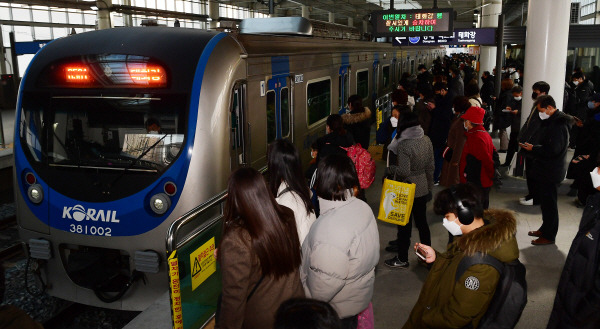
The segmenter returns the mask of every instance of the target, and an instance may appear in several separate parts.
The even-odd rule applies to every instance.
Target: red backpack
[[[358,177],[361,189],[365,189],[369,187],[373,182],[375,178],[376,165],[369,152],[358,144],[355,144],[347,148],[343,147],[340,147],[345,150],[348,157],[352,160],[355,165],[356,170]]]

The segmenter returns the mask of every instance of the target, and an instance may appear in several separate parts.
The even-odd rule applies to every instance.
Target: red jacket
[[[460,179],[461,183],[471,182],[484,188],[493,186],[493,180],[495,172],[493,157],[493,153],[495,149],[491,138],[488,132],[484,129],[482,125],[477,125],[466,133],[467,139],[463,149],[460,163]],[[474,175],[474,173],[479,173],[479,177],[466,177],[469,175]]]

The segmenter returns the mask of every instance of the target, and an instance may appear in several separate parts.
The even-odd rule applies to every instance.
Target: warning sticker
[[[216,260],[214,256],[215,244],[215,238],[213,237],[199,248],[194,251],[190,256],[190,260],[192,277],[192,291],[194,290],[211,275],[216,272]]]
[[[183,329],[182,307],[179,274],[178,258],[176,256],[176,250],[168,257],[169,271],[169,276],[171,292],[172,317],[174,329]]]

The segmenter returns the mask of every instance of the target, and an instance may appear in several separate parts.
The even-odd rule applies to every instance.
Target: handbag
[[[379,212],[377,218],[385,222],[394,224],[404,226],[408,223],[412,209],[415,194],[416,184],[400,182],[386,178],[384,181],[381,194]]]

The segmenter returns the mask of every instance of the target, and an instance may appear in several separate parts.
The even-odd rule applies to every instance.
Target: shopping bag
[[[374,316],[372,302],[370,302],[368,307],[364,310],[358,314],[358,324],[357,329],[374,329]]]
[[[416,185],[409,183],[405,183],[392,180],[386,178],[384,181],[382,191],[378,216],[380,220],[394,224],[403,226],[408,223],[413,205]]]

